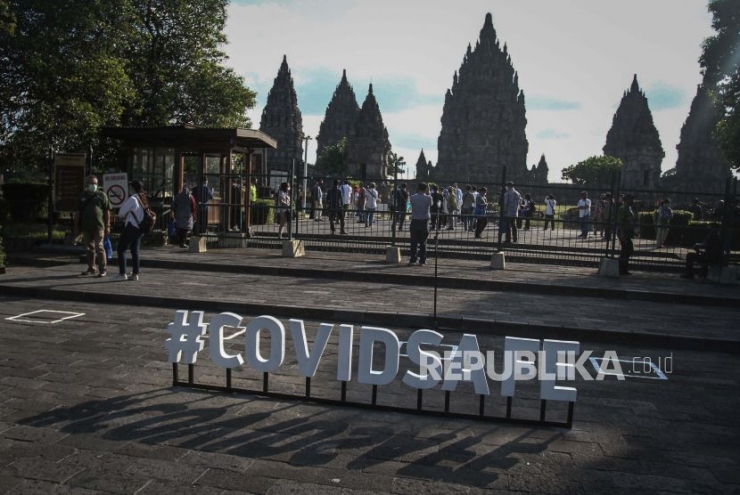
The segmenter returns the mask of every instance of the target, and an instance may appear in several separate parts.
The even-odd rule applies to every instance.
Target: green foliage
[[[345,137],[333,145],[328,146],[323,149],[317,160],[316,167],[322,172],[327,175],[346,176],[348,169],[346,146],[347,146],[347,138]]]
[[[605,186],[609,185],[614,181],[615,175],[622,168],[622,161],[617,158],[609,156],[592,156],[592,157],[563,169],[561,177],[563,180],[570,181],[574,184],[589,186]]]
[[[406,164],[405,159],[392,151],[389,156],[389,164],[387,172],[387,176],[393,177],[397,175],[395,174],[401,175],[405,172],[404,168]]]
[[[713,17],[712,26],[717,33],[704,41],[700,62],[704,75],[704,84],[716,102],[721,117],[718,126],[718,136],[722,150],[733,168],[740,169],[740,65],[738,61],[740,57],[740,3],[736,0],[709,0],[708,9]]]
[[[255,105],[255,93],[245,87],[243,78],[224,65],[226,57],[219,47],[225,42],[226,0],[71,0],[59,1],[37,0],[0,0],[0,106],[3,110],[0,126],[0,163],[10,170],[45,170],[50,147],[60,151],[88,151],[92,145],[95,170],[108,168],[107,160],[118,151],[115,146],[98,141],[100,126],[155,126],[186,123],[218,127],[249,127],[246,111]],[[4,27],[3,4],[15,21],[14,31]]]
[[[15,221],[28,221],[46,217],[48,213],[48,201],[51,187],[47,184],[29,183],[7,183],[2,185],[2,190],[4,199],[7,204],[11,218]]]
[[[12,221],[5,224],[2,229],[2,236],[6,239],[20,240],[21,239],[34,241],[38,243],[47,241],[48,237],[48,225],[43,223],[21,222]],[[63,240],[68,232],[57,226],[52,231],[52,240]]]
[[[691,233],[696,230],[697,222],[693,222],[693,216],[691,212],[682,210],[673,210],[673,217],[669,223],[669,232],[666,240],[666,244],[671,245],[692,245],[698,241],[693,240],[696,236]],[[645,239],[656,239],[657,210],[654,211],[644,211],[638,213],[638,227],[639,237]],[[684,240],[685,238],[690,240]]]
[[[0,0],[0,33],[10,35],[14,35],[16,25],[15,18],[10,9],[9,0]]]
[[[3,244],[3,238],[4,237],[0,236],[0,268],[5,267],[5,261],[6,259],[5,252]]]
[[[275,212],[274,208],[275,204],[275,199],[258,199],[252,203],[250,223],[253,225],[263,225],[275,223]]]

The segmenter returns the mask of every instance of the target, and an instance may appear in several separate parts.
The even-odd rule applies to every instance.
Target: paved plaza
[[[638,273],[628,279],[599,279],[592,269],[509,263],[506,271],[493,271],[481,261],[441,260],[426,267],[385,264],[379,256],[310,251],[305,258],[283,258],[274,250],[213,250],[198,254],[170,246],[144,251],[140,282],[77,276],[84,268],[77,253],[16,256],[0,284],[0,493],[410,493],[740,493],[739,336],[737,330],[738,287],[684,280],[672,274]],[[463,332],[478,332],[481,348],[501,351],[504,335],[577,340],[597,357],[612,349],[625,362],[651,362],[661,371],[636,369],[624,380],[576,381],[578,395],[572,429],[434,417],[307,403],[301,401],[174,387],[164,342],[176,309],[203,310],[207,319],[226,310],[248,318],[265,314],[277,317],[287,328],[289,318],[304,318],[310,342],[319,323],[371,325],[392,329],[403,341],[417,328],[438,328],[448,343],[457,343]],[[312,396],[336,397],[337,345],[330,344],[312,383]],[[285,364],[270,377],[270,391],[301,394],[304,387],[289,340]],[[414,405],[417,394],[397,381],[377,393],[379,404]],[[535,389],[524,385],[513,403],[516,415],[535,419],[540,411]],[[222,385],[223,373],[210,362],[207,345],[195,367],[196,382]],[[451,395],[453,411],[478,410],[472,388],[464,383]],[[235,386],[250,388],[261,386],[261,375],[245,366],[234,371]],[[347,392],[353,400],[370,402],[370,386],[353,382]],[[505,406],[494,382],[485,409],[500,413]],[[443,393],[432,390],[424,397],[430,408],[441,408]],[[560,421],[566,411],[553,402],[547,416]]]

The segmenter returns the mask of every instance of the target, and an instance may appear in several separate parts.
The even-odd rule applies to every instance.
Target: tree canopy
[[[716,32],[714,36],[707,38],[703,44],[703,51],[700,61],[704,76],[704,84],[714,99],[720,110],[720,120],[718,126],[718,135],[721,148],[733,168],[740,169],[740,3],[736,0],[709,0],[708,9],[713,17],[712,26]]]
[[[622,161],[618,158],[610,156],[594,156],[570,166],[562,170],[562,179],[571,181],[574,184],[592,186],[605,186],[611,184],[614,179],[614,174],[620,170],[622,166]]]
[[[90,147],[99,148],[99,129],[103,126],[157,126],[190,123],[203,126],[250,127],[246,111],[255,105],[255,93],[246,87],[242,78],[223,65],[227,56],[219,49],[226,41],[224,34],[227,0],[0,0],[0,82],[0,166],[7,169],[30,170],[42,168],[51,146],[55,151],[88,151]],[[96,152],[97,166],[105,157],[105,150]]]
[[[405,172],[405,168],[406,163],[404,157],[400,156],[395,152],[391,152],[388,159],[389,165],[387,171],[388,176],[394,177],[396,174],[401,175]]]
[[[317,159],[316,166],[318,170],[328,175],[346,176],[348,169],[346,146],[347,146],[347,138],[345,137],[338,142],[332,145],[324,147]]]

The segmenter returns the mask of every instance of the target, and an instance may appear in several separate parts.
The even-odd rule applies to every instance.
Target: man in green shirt
[[[628,270],[629,260],[634,251],[634,248],[632,239],[634,235],[634,223],[635,215],[632,209],[633,197],[631,194],[626,194],[623,199],[623,203],[619,208],[617,214],[617,234],[621,248],[619,256],[619,269],[620,275],[632,275]]]
[[[85,189],[80,198],[78,211],[79,223],[79,230],[82,234],[87,248],[87,270],[81,275],[94,275],[96,263],[99,268],[98,277],[106,277],[107,260],[104,245],[105,235],[110,235],[110,220],[111,204],[106,194],[98,188],[98,179],[94,176],[87,176]]]

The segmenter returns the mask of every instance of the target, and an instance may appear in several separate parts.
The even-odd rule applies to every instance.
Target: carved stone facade
[[[276,150],[266,150],[266,164],[268,170],[277,170],[290,171],[295,159],[296,170],[302,171],[303,155],[303,137],[302,116],[297,102],[297,98],[290,70],[285,55],[278,74],[270,91],[261,117],[260,130],[277,140],[278,145]]]
[[[665,155],[658,132],[654,124],[646,96],[640,88],[635,74],[629,91],[625,92],[618,108],[613,118],[612,126],[608,132],[605,145],[603,151],[604,155],[620,158],[623,163],[621,186],[625,188],[636,189],[652,189],[658,187],[662,161]]]
[[[429,181],[432,168],[432,164],[431,161],[428,162],[422,149],[419,156],[415,166],[416,168],[416,179],[419,181]]]
[[[678,155],[673,183],[677,189],[686,191],[709,192],[724,192],[725,182],[730,175],[730,166],[720,148],[715,127],[720,119],[717,111],[705,89],[700,85],[691,106],[690,112],[681,130],[680,142],[677,146]]]
[[[340,81],[335,90],[326,110],[324,119],[320,125],[320,129],[317,138],[317,156],[319,156],[325,147],[338,143],[341,139],[346,137],[349,140],[355,136],[355,127],[360,111],[354,91],[347,79],[345,70]]]
[[[329,104],[317,138],[318,154],[326,147],[334,144],[347,137],[347,153],[348,175],[357,178],[386,178],[388,169],[388,160],[391,149],[387,130],[383,122],[379,106],[373,92],[373,87],[371,83],[361,109],[357,104],[354,91],[348,82],[345,70]]]
[[[548,184],[548,180],[549,168],[546,161],[544,153],[542,154],[539,162],[535,165],[533,164],[529,172],[530,175],[528,181],[529,184],[538,185],[544,185]]]
[[[518,76],[514,69],[506,45],[501,47],[489,12],[482,29],[474,50],[469,45],[458,73],[454,74],[452,87],[447,90],[441,122],[442,128],[438,141],[438,162],[432,171],[433,180],[453,181],[474,183],[483,180],[498,180],[506,166],[507,179],[526,180],[529,174],[526,162],[528,147],[525,130],[527,122],[525,112],[525,97],[518,85]]]
[[[388,160],[391,149],[387,130],[384,125],[378,104],[373,93],[373,86],[370,84],[368,93],[358,116],[355,126],[355,135],[348,139],[347,149],[349,173],[352,177],[365,178],[386,178],[388,168]]]

